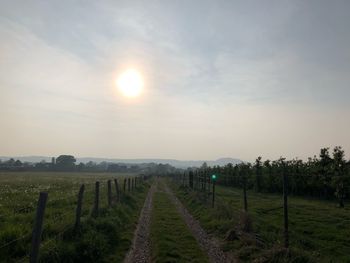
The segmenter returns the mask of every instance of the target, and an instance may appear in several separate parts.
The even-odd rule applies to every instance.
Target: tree
[[[333,151],[333,171],[335,179],[335,186],[336,188],[335,195],[337,198],[339,203],[339,207],[343,208],[344,206],[345,192],[346,187],[345,185],[345,181],[346,167],[345,154],[341,147],[340,146],[336,146]]]
[[[205,162],[201,165],[200,169],[205,171],[206,169],[207,171],[208,166],[206,162]]]
[[[320,151],[320,153],[319,158],[320,156],[319,163],[319,172],[322,178],[323,185],[324,189],[324,194],[327,199],[329,196],[329,190],[331,182],[332,176],[331,166],[333,161],[329,153],[329,148],[322,148]]]
[[[5,162],[8,167],[13,167],[15,163],[15,160],[12,158],[10,159],[9,160]]]
[[[255,166],[256,176],[256,191],[259,192],[261,191],[262,185],[262,157],[260,156],[256,159],[255,163],[254,168]]]
[[[14,163],[14,166],[17,167],[21,167],[22,166],[22,162],[20,160],[16,160]]]
[[[75,164],[76,160],[73,155],[60,155],[56,160],[56,166],[58,170],[73,170],[75,168]]]

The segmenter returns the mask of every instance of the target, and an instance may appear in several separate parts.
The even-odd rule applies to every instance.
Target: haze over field
[[[226,165],[230,163],[234,165],[243,162],[239,159],[227,158],[222,158],[215,160],[188,160],[162,159],[114,159],[102,158],[84,157],[76,158],[77,164],[81,162],[85,164],[89,162],[99,163],[104,162],[111,163],[134,164],[156,163],[157,164],[169,164],[177,168],[201,167],[205,161],[209,166],[218,166],[216,165],[222,166]],[[52,157],[44,156],[26,156],[22,157],[8,156],[0,156],[0,160],[8,160],[11,158],[24,162],[35,163],[43,161],[50,163],[52,161]]]
[[[250,161],[259,155],[276,160],[279,156],[305,158],[318,153],[321,147],[340,145],[350,153],[350,87],[350,36],[349,1],[195,1],[86,1],[82,4],[75,1],[10,1],[0,0],[0,155],[9,156],[41,155],[54,157],[67,152],[73,155],[129,159],[153,157],[186,160],[214,160],[224,155]]]

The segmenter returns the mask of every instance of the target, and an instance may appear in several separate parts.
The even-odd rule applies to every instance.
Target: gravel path
[[[210,238],[200,225],[198,221],[192,217],[192,216],[170,189],[165,185],[164,186],[165,191],[169,194],[171,199],[174,203],[178,211],[181,215],[189,228],[192,234],[195,238],[200,246],[202,250],[206,252],[211,263],[225,263],[236,262],[236,260],[228,257],[220,248],[219,244],[214,240]]]
[[[150,232],[150,224],[151,220],[152,204],[153,194],[156,188],[156,184],[153,184],[149,191],[142,210],[140,216],[138,223],[137,228],[134,235],[132,246],[125,258],[123,263],[144,263],[151,262],[151,255]]]

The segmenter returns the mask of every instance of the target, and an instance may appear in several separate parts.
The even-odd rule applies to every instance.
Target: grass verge
[[[138,189],[130,193],[123,194],[121,202],[111,208],[107,208],[107,180],[118,179],[121,188],[125,174],[74,173],[0,173],[0,262],[27,262],[30,248],[32,227],[35,213],[37,198],[39,191],[46,191],[50,194],[45,212],[42,239],[40,250],[40,262],[121,262],[130,246],[137,221],[149,188],[149,184],[138,185]],[[77,232],[73,232],[74,218],[76,206],[77,192],[82,182],[85,184],[85,190],[83,203],[81,228]],[[94,197],[94,185],[96,181],[100,181],[100,215],[97,219],[90,216]],[[113,199],[115,196],[115,189],[113,183]]]
[[[79,233],[69,231],[59,240],[41,250],[40,262],[118,262],[122,262],[132,243],[133,234],[136,228],[139,215],[149,188],[149,184],[145,184],[138,187],[138,191],[122,196],[121,203],[109,209],[101,209],[99,218],[94,218],[90,217],[83,223]]]
[[[263,243],[258,245],[255,239],[244,238],[235,238],[231,241],[226,240],[228,233],[234,229],[240,224],[243,204],[241,189],[217,187],[216,204],[215,208],[211,208],[210,196],[202,192],[195,192],[171,183],[171,186],[178,197],[207,232],[218,237],[224,243],[224,250],[233,252],[242,262],[284,262],[350,262],[350,258],[347,251],[350,243],[350,230],[349,226],[350,218],[349,208],[340,209],[332,202],[313,200],[297,197],[289,197],[290,240],[291,250],[286,254],[281,247],[283,243],[282,235],[283,231],[283,220],[282,197],[274,194],[256,193],[252,191],[248,191],[248,210],[254,233],[258,234]]]
[[[155,192],[153,200],[153,207],[151,223],[151,232],[152,254],[153,262],[194,262],[203,263],[208,262],[208,260],[199,247],[195,239],[191,234],[185,223],[166,193],[160,192]]]

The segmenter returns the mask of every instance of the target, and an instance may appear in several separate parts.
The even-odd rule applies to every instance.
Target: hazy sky
[[[350,1],[303,0],[297,1],[202,1],[30,1],[0,0],[0,155],[55,155],[66,153],[82,156],[133,158],[152,157],[186,159],[215,159],[219,157],[235,157],[251,161],[260,154],[265,158],[276,158],[280,156],[304,158],[318,153],[320,147],[341,145],[350,153]],[[135,68],[142,73],[145,83],[144,93],[137,99],[127,99],[118,93],[115,83],[116,76],[128,68]]]

